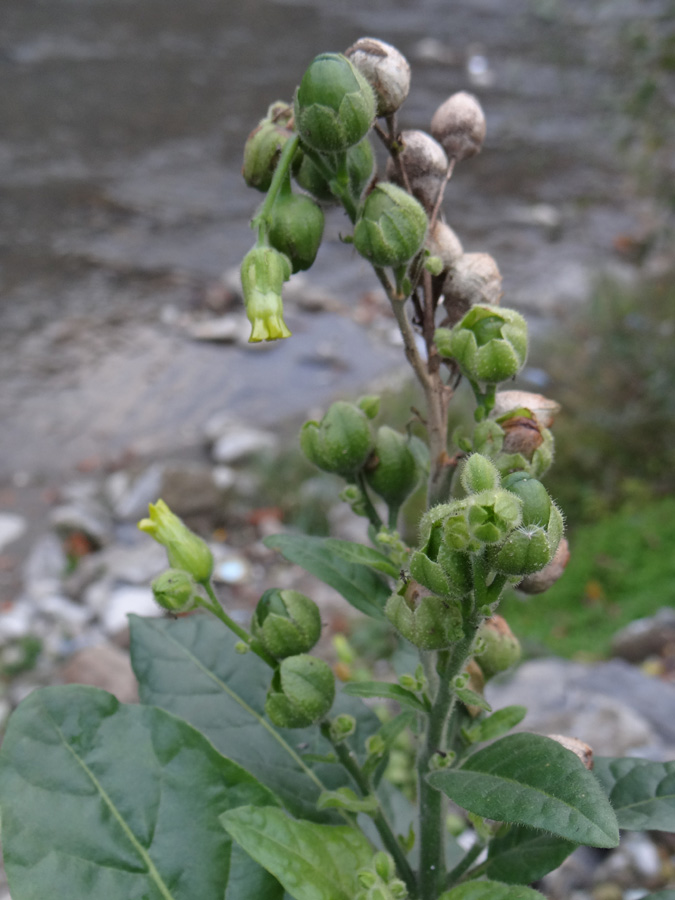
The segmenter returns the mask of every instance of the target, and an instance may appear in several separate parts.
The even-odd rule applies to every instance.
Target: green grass
[[[570,537],[571,558],[563,578],[546,593],[522,599],[513,593],[503,600],[499,611],[505,617],[527,650],[543,650],[567,657],[602,658],[609,654],[611,640],[616,631],[634,619],[651,615],[659,609],[672,603],[675,584],[675,498],[669,498],[645,505],[640,510],[614,514],[600,522],[580,527]]]

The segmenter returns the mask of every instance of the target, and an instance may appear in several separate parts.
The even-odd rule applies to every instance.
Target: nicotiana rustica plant
[[[567,557],[562,514],[540,480],[552,462],[555,403],[537,395],[500,388],[524,367],[528,330],[523,316],[502,306],[499,270],[487,254],[466,253],[440,210],[454,167],[480,151],[486,128],[481,106],[469,93],[454,94],[434,113],[430,132],[400,131],[396,115],[409,90],[410,66],[397,49],[366,37],[342,53],[323,53],[310,63],[291,103],[275,102],[245,143],[243,173],[248,184],[266,195],[252,223],[257,239],[240,266],[252,342],[290,337],[283,315],[283,283],[312,265],[322,240],[325,206],[340,205],[354,228],[347,240],[370,263],[392,306],[408,361],[424,392],[426,441],[378,422],[379,398],[337,402],[301,430],[300,447],[314,465],[345,480],[343,499],[368,522],[369,545],[283,533],[265,542],[337,590],[362,615],[389,622],[408,651],[410,670],[397,681],[355,681],[337,687],[331,666],[311,653],[322,629],[318,608],[310,598],[294,590],[266,590],[246,630],[226,612],[213,590],[211,549],[159,500],[138,527],[166,547],[170,568],[152,583],[157,602],[169,612],[197,614],[160,620],[131,617],[131,656],[143,703],[126,706],[104,691],[84,686],[51,687],[33,692],[12,715],[0,755],[0,801],[4,855],[13,900],[455,900],[528,900],[543,896],[529,886],[562,862],[577,846],[616,847],[620,829],[675,830],[675,765],[630,758],[592,758],[591,747],[572,737],[512,732],[526,714],[521,705],[492,710],[484,695],[485,682],[518,661],[520,644],[498,612],[501,593],[509,584],[539,594],[561,576]],[[448,408],[460,378],[468,381],[476,400],[474,422],[448,438]],[[401,506],[425,482],[428,502],[412,547],[397,532]],[[403,792],[386,775],[391,751],[404,736],[416,755]],[[449,800],[462,814],[464,837],[459,843],[446,825]],[[389,157],[383,174],[375,173],[372,139],[381,139]],[[389,701],[391,713],[383,723],[372,711],[371,698]]]

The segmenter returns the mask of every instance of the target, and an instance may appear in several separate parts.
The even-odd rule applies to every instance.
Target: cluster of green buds
[[[420,479],[421,469],[419,462],[411,447],[411,439],[387,426],[382,426],[375,430],[370,422],[379,412],[379,397],[363,397],[357,404],[341,401],[334,402],[320,421],[307,421],[300,431],[300,446],[306,457],[320,469],[345,478],[350,483],[344,495],[355,511],[363,512],[367,504],[365,491],[369,489],[385,502],[390,511],[390,519],[395,519],[401,506],[415,489]]]
[[[265,592],[259,600],[251,622],[251,632],[269,654],[276,659],[280,659],[307,652],[313,648],[319,639],[322,625],[319,610],[315,602],[300,592],[293,590],[281,590],[274,588]]]
[[[359,889],[356,894],[354,900],[406,900],[408,893],[406,886],[397,876],[396,868],[393,858],[387,853],[380,851],[374,857],[371,865],[358,871],[357,876],[357,882]]]

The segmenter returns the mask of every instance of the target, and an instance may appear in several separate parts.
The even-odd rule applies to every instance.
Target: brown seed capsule
[[[542,444],[544,439],[536,419],[517,415],[500,422],[500,424],[505,434],[502,452],[509,454],[522,454],[527,460],[531,460],[535,450]]]
[[[550,428],[554,421],[556,416],[561,410],[560,404],[542,395],[519,390],[497,391],[493,413],[494,418],[499,418],[507,413],[521,409],[526,409],[533,414],[539,426],[545,428]]]
[[[443,147],[449,158],[459,161],[475,155],[480,151],[486,132],[485,118],[480,104],[474,96],[465,92],[458,92],[450,97],[437,109],[432,118],[431,127],[432,134]]]
[[[402,131],[401,140],[403,147],[399,155],[400,162],[406,172],[412,193],[429,212],[433,210],[440,189],[445,182],[448,164],[448,160],[445,152],[438,142],[425,132],[417,130]],[[388,179],[401,187],[406,187],[397,165],[391,157],[387,162],[386,175]]]
[[[577,755],[584,765],[586,769],[591,770],[593,767],[593,750],[588,744],[576,738],[557,734],[549,734],[545,736],[557,742],[566,749]]]
[[[561,578],[570,557],[569,544],[564,536],[560,541],[554,557],[543,569],[527,576],[517,585],[517,589],[527,594],[538,594],[546,591]]]
[[[502,294],[502,278],[496,263],[490,255],[485,253],[470,253],[462,255],[449,270],[443,285],[444,304],[449,318],[449,325],[455,325],[473,305],[482,304],[499,305]]]
[[[375,93],[378,116],[388,116],[396,112],[408,96],[410,84],[410,67],[406,59],[396,48],[382,41],[368,37],[360,39],[347,50],[344,54],[366,79]]]
[[[438,256],[442,261],[444,270],[458,263],[463,254],[463,248],[454,230],[438,218],[433,227],[429,230],[425,244],[431,256]]]

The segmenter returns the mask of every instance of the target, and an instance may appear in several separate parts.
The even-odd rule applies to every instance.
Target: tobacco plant
[[[567,556],[562,514],[541,481],[552,461],[555,402],[507,387],[527,359],[527,325],[521,314],[500,305],[500,272],[487,254],[466,253],[440,210],[453,169],[481,150],[486,124],[478,100],[462,91],[445,100],[432,117],[430,133],[399,130],[398,111],[409,90],[409,64],[393,46],[363,38],[343,54],[323,53],[310,63],[290,104],[276,101],[246,141],[243,178],[266,196],[252,221],[257,240],[241,264],[242,287],[253,342],[290,337],[283,315],[282,288],[294,272],[311,267],[321,242],[325,210],[334,204],[346,214],[343,241],[372,264],[400,329],[404,352],[427,402],[405,434],[378,422],[378,397],[336,402],[300,430],[300,448],[316,467],[344,479],[343,500],[368,522],[369,544],[283,533],[265,543],[337,590],[361,615],[391,624],[410,664],[397,681],[355,681],[337,686],[331,666],[311,653],[323,627],[316,603],[298,591],[273,588],[262,594],[248,630],[234,622],[212,586],[212,550],[159,500],[139,527],[166,547],[170,568],[152,583],[157,602],[173,615],[162,620],[131,617],[131,657],[143,702],[126,706],[105,691],[83,686],[51,687],[34,691],[12,715],[0,756],[0,799],[4,856],[13,900],[283,900],[532,900],[543,895],[529,887],[581,845],[617,847],[620,829],[675,830],[675,764],[592,756],[591,747],[574,738],[512,732],[527,712],[519,705],[493,711],[483,693],[486,681],[518,662],[519,643],[496,610],[508,585],[539,594],[561,576]],[[462,378],[475,394],[474,421],[448,437],[448,407]],[[402,506],[424,484],[428,500],[413,547],[398,532]],[[388,760],[402,740],[412,752],[402,791],[388,777]],[[373,139],[383,143],[387,164],[377,176]],[[387,701],[389,713],[382,721],[373,711],[372,698]]]

